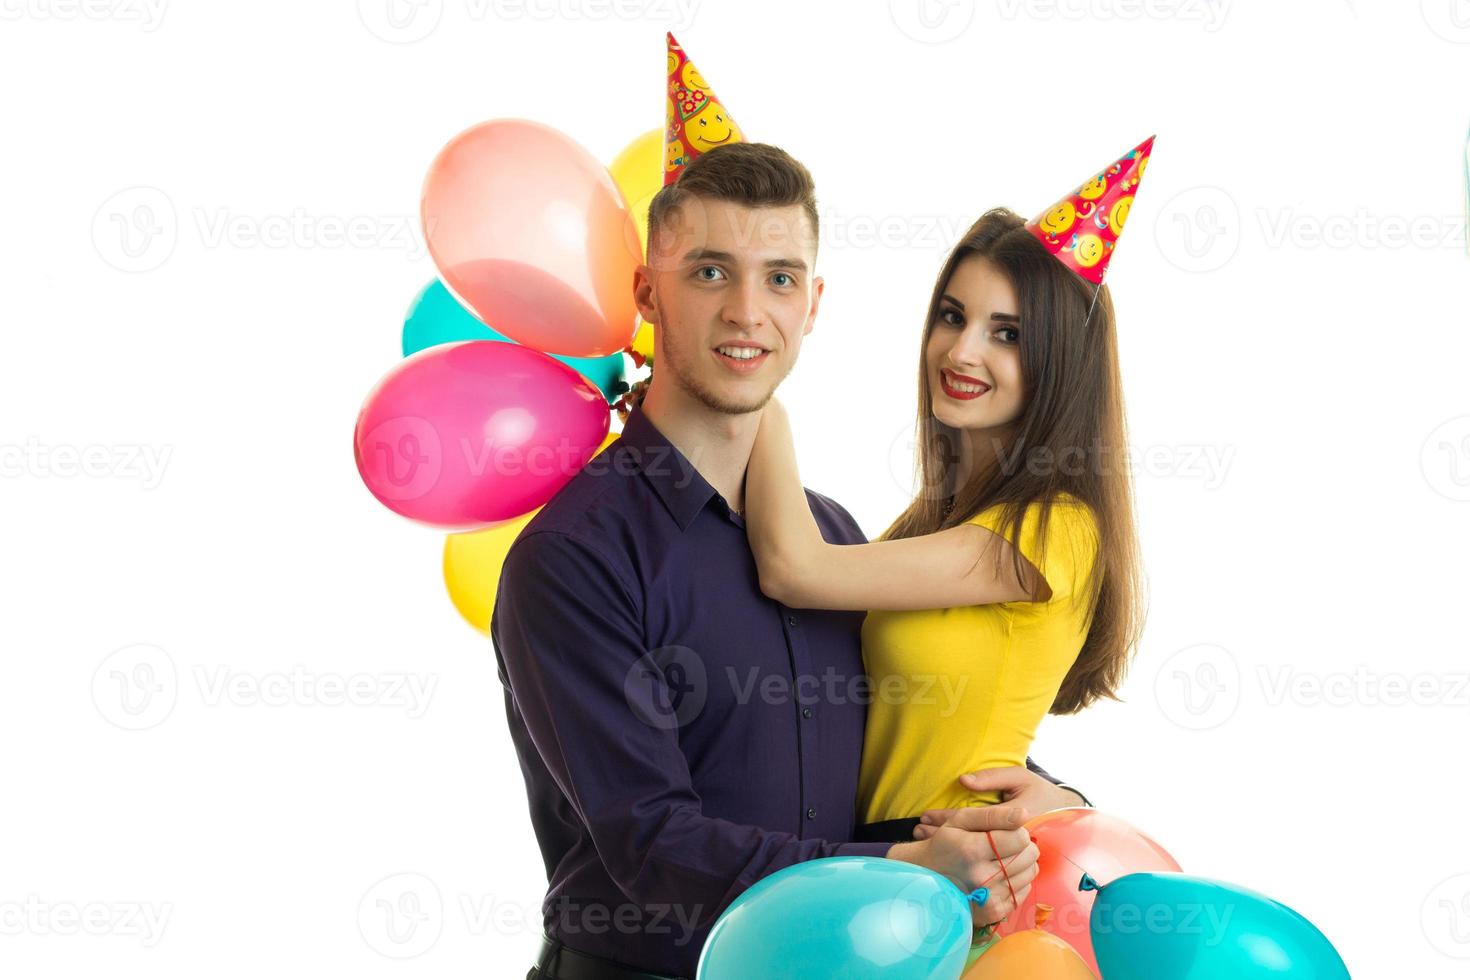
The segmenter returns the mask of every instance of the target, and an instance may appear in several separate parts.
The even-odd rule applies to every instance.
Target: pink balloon
[[[399,362],[369,394],[359,415],[354,435],[356,463],[367,488],[389,509],[417,521],[450,531],[472,530],[507,521],[543,505],[597,452],[611,425],[608,403],[597,387],[571,367],[546,354],[515,344],[496,341],[468,341],[429,347]]]
[[[1124,874],[1146,871],[1182,871],[1179,865],[1161,845],[1126,821],[1095,809],[1067,808],[1042,814],[1026,824],[1039,849],[1038,872],[1025,902],[998,927],[1003,936],[1033,928],[1038,904],[1050,905],[1053,910],[1041,928],[1068,942],[1096,973],[1098,969],[1091,941],[1090,914],[1097,891],[1079,892],[1077,886],[1085,872],[1103,886]]]
[[[481,123],[452,138],[432,163],[423,188],[421,214],[426,241],[447,288],[486,324],[530,348],[564,356],[597,357],[615,353],[630,344],[638,322],[632,296],[633,273],[642,256],[636,227],[622,195],[604,165],[568,137],[545,125],[525,120],[504,119]]]

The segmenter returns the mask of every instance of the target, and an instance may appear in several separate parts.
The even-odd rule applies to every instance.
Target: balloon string
[[[1000,856],[991,831],[986,830],[985,833],[992,849],[993,854],[1000,865],[999,874],[1004,875],[1006,884],[1012,901],[1013,908],[1018,908],[1020,903],[1018,902],[1014,888],[1009,875],[1006,863]],[[996,876],[992,875],[992,879]]]
[[[1077,870],[1086,876],[1087,874],[1086,870],[1082,868],[1065,855],[1057,855],[1070,864]]]

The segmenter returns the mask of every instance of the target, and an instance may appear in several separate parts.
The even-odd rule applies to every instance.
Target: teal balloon
[[[462,305],[437,278],[427,285],[413,301],[404,324],[402,342],[404,357],[434,345],[465,340],[493,340],[512,343],[516,342],[481,322]],[[622,353],[596,358],[583,358],[549,355],[571,366],[599,388],[611,403],[625,391],[625,363]]]
[[[1100,888],[1091,910],[1090,933],[1102,980],[1247,980],[1290,977],[1294,980],[1349,980],[1348,970],[1332,944],[1310,921],[1289,907],[1254,891],[1227,883],[1176,873],[1149,872],[1125,875]]]
[[[947,878],[917,865],[880,858],[852,856],[810,860],[784,869],[762,879],[737,898],[713,926],[700,957],[697,980],[739,980],[841,977],[850,980],[953,980],[963,971],[972,935],[972,922],[966,898]]]

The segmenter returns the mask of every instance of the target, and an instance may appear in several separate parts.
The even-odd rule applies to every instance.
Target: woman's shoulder
[[[1049,498],[1050,507],[1047,516],[1045,536],[1048,540],[1072,540],[1094,550],[1100,541],[1098,521],[1093,508],[1080,498],[1063,490]],[[1010,540],[1013,526],[1009,521],[1009,506],[1001,502],[984,509],[966,522],[983,527]],[[1026,507],[1021,519],[1019,541],[1023,547],[1034,543],[1041,535],[1040,517],[1045,501],[1031,501]]]
[[[1060,491],[1046,500],[1031,501],[1026,506],[1024,519],[1030,521],[1037,517],[1045,504],[1050,503],[1050,515],[1063,514],[1069,519],[1086,521],[1095,524],[1096,518],[1092,507],[1080,498],[1067,491]],[[990,505],[971,517],[967,523],[979,523],[986,524],[1008,512],[1009,505],[1003,502]]]

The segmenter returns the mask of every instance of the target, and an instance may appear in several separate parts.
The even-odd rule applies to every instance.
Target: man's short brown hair
[[[749,207],[783,207],[799,205],[805,210],[811,225],[812,242],[815,247],[819,223],[813,179],[806,167],[779,147],[761,143],[736,143],[718,147],[702,154],[686,166],[677,180],[661,189],[650,202],[648,216],[650,251],[657,232],[666,225],[670,216],[692,197],[730,202]]]

